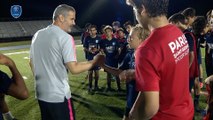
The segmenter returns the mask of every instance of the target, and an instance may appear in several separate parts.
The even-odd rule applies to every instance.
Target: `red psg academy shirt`
[[[135,59],[136,61],[136,86],[137,90],[144,92],[153,91],[159,91],[159,99],[160,105],[158,113],[151,120],[192,120],[194,113],[192,98],[189,92],[189,49],[188,44],[186,38],[182,32],[175,26],[169,24],[169,25],[153,30],[151,34],[137,50]]]

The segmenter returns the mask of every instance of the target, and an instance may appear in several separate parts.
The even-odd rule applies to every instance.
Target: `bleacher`
[[[21,38],[32,37],[35,33],[37,31],[40,29],[44,28],[51,24],[53,22],[50,20],[39,20],[35,21],[20,21],[0,22],[0,40],[7,39]],[[81,28],[77,27],[79,26],[74,26],[72,29],[72,30],[71,34],[75,34],[74,35],[82,33],[81,32]]]

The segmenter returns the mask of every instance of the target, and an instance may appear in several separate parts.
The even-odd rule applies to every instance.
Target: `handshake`
[[[105,62],[105,55],[100,52],[100,53],[95,56],[94,59],[94,65],[97,65],[101,67],[104,66]]]
[[[105,55],[104,55],[101,53],[97,54],[94,58],[94,65],[97,65],[101,67],[106,71],[110,73],[115,76],[118,76],[122,82],[123,81],[129,82],[135,79],[135,70],[133,69],[122,70],[117,68],[115,68],[105,65]]]

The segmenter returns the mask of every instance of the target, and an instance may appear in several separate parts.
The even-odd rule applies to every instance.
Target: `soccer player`
[[[207,17],[209,29],[208,33],[205,35],[206,39],[205,55],[205,61],[206,71],[207,77],[211,75],[213,75],[213,10],[209,10],[207,13]]]
[[[107,71],[116,76],[118,76],[123,70],[126,71],[125,74],[129,72],[130,72],[134,71],[135,67],[135,59],[134,52],[137,48],[145,39],[148,35],[150,33],[146,30],[144,30],[142,26],[138,25],[136,25],[136,26],[132,28],[128,41],[130,48],[135,49],[133,50],[127,54],[123,60],[121,65],[120,65],[119,69],[110,67],[106,65],[102,65],[103,68]],[[136,99],[138,93],[135,88],[135,78],[131,78],[126,81],[126,86],[127,92],[126,90],[127,96],[126,110],[124,115],[123,120],[128,120],[128,116],[131,109]]]
[[[127,23],[126,21],[124,25],[123,25],[129,35],[130,32],[132,27],[133,27],[133,23],[132,25],[131,21],[127,21]],[[127,38],[128,38],[128,37],[127,36]]]
[[[117,38],[119,46],[119,50],[118,63],[118,67],[120,65],[126,55],[128,51],[128,49],[127,45],[128,45],[126,36],[125,35],[124,30],[121,28],[120,27],[117,31],[118,35],[118,38]]]
[[[187,9],[183,10],[182,14],[186,17],[187,21],[187,24],[188,30],[192,32],[192,25],[196,17],[196,10],[194,8],[188,7],[190,8],[185,8]],[[204,40],[202,41],[196,41],[197,47],[197,56],[199,68],[199,81],[202,85],[203,77],[203,72],[202,61],[202,57],[200,49],[200,47],[203,47],[202,42],[206,41]]]
[[[119,36],[117,31],[119,30],[120,26],[120,22],[118,21],[114,21],[112,24],[112,29],[113,27],[114,35],[113,33],[114,38],[118,38]]]
[[[106,57],[105,64],[111,67],[113,67],[117,68],[118,66],[118,57],[119,53],[118,51],[119,45],[117,39],[116,39],[112,37],[113,33],[113,30],[111,26],[107,25],[104,30],[105,30],[106,35],[106,39],[104,40],[102,40],[101,45],[101,51],[105,53]],[[107,91],[111,91],[112,90],[111,87],[111,82],[112,76],[108,71],[107,73]],[[120,81],[118,77],[116,77],[116,79],[118,90],[119,91],[121,90]]]
[[[100,49],[101,38],[98,36],[97,35],[97,29],[96,25],[91,25],[89,29],[90,36],[86,37],[85,40],[84,49],[85,47],[86,52],[88,52],[88,61],[90,61],[94,59],[94,56],[98,54]],[[94,90],[98,90],[98,86],[99,74],[100,67],[99,66],[95,66],[88,71],[89,85],[88,91],[89,93],[92,92],[92,87],[93,75],[93,71],[95,75],[95,77],[94,75],[95,81],[95,85]]]
[[[4,94],[9,95],[13,97],[18,99],[23,100],[27,99],[29,96],[28,90],[21,75],[16,66],[13,60],[6,56],[2,54],[0,54],[0,64],[3,65],[7,66],[11,72],[12,73],[12,77],[10,78],[7,74],[2,71],[0,71],[0,87],[1,99],[0,97],[1,112],[6,112],[8,109],[5,111],[4,110],[6,109],[3,107],[7,107],[4,100]],[[3,117],[1,113],[0,114],[0,119],[4,120],[3,119]]]
[[[130,112],[130,118],[138,120],[146,120],[150,119],[155,120],[192,120],[194,114],[193,104],[191,96],[189,92],[189,84],[188,80],[189,74],[189,50],[187,41],[184,35],[176,26],[169,24],[166,16],[168,8],[169,0],[127,0],[127,3],[133,6],[137,21],[146,29],[150,30],[151,32],[150,36],[140,45],[136,51],[135,57],[136,79],[136,89],[140,91],[136,100]]]
[[[84,46],[85,42],[85,39],[88,35],[89,37],[89,28],[91,25],[91,23],[86,23],[85,26],[85,30],[81,35],[81,39],[80,37],[82,45]],[[84,49],[85,57],[85,59],[89,59],[86,57],[88,56],[88,52]],[[85,80],[89,79],[88,78],[88,73],[85,77]],[[84,80],[81,82],[84,83]]]
[[[192,25],[192,30],[195,35],[197,46],[197,53],[198,65],[201,66],[202,66],[201,53],[200,47],[201,43],[204,43],[205,41],[205,37],[204,37],[208,30],[207,21],[205,18],[206,17],[201,16],[198,16],[195,20]],[[200,112],[199,108],[198,110],[199,106],[198,108],[199,104],[199,96],[201,95],[197,95],[196,97],[195,95],[195,104],[196,112]],[[199,79],[199,80],[202,84],[203,75],[201,71],[203,70],[201,68],[203,67],[199,67],[200,68]]]
[[[40,30],[36,32],[32,40],[30,51],[30,65],[34,74],[35,84],[36,97],[38,101],[41,113],[42,120],[75,120],[73,105],[71,97],[71,93],[70,88],[68,81],[68,77],[67,68],[72,74],[76,74],[87,71],[93,67],[98,62],[98,58],[91,61],[83,62],[77,62],[76,55],[76,50],[73,37],[66,32],[71,32],[72,25],[75,25],[75,18],[76,12],[74,8],[65,4],[57,6],[53,14],[53,23],[46,28]]]
[[[205,120],[212,120],[213,118],[213,75],[210,76],[205,79],[206,88],[208,92],[208,96],[207,101],[208,105],[207,103],[207,115],[202,119]]]
[[[107,25],[102,25],[101,28],[101,39],[104,40],[106,39],[106,35],[104,29],[106,26]]]
[[[5,100],[5,94],[0,93],[0,111],[3,115],[5,119],[6,120],[18,120],[12,115],[11,111],[10,111],[8,106]]]
[[[81,38],[79,39],[81,39],[81,43],[84,44],[84,41],[87,36],[89,36],[89,28],[91,25],[92,24],[88,23],[86,24],[85,25],[85,31],[81,34]]]
[[[190,8],[185,8],[187,9],[183,10],[182,14],[186,17],[187,21],[186,24],[187,22],[187,26],[190,30],[191,28],[191,26],[194,21],[196,17],[196,10],[194,8],[188,7]]]
[[[194,85],[194,102],[195,110],[198,111],[199,111],[198,102],[200,93],[199,70],[197,55],[197,48],[196,39],[193,33],[187,28],[186,19],[184,15],[180,13],[176,13],[169,18],[169,22],[176,25],[176,26],[182,30],[186,38],[189,45],[189,66],[190,64],[189,73],[189,81],[190,85],[189,88],[190,94],[193,87]]]

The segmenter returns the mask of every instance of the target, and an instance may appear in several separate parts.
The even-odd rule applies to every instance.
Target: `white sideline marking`
[[[29,57],[25,57],[22,59],[31,59]]]
[[[29,54],[29,51],[22,51],[18,52],[14,52],[8,53],[3,53],[3,54],[8,56],[11,55],[23,54],[27,54],[25,53]],[[82,47],[84,45],[76,45],[76,47]],[[25,59],[25,58],[24,57],[24,59]],[[29,59],[29,58],[28,57],[28,59]]]
[[[3,54],[8,56],[11,55],[24,54],[29,53],[29,51],[19,51],[21,52],[15,52],[9,53],[5,53]]]
[[[28,78],[26,76],[22,76],[24,80],[27,80]]]

